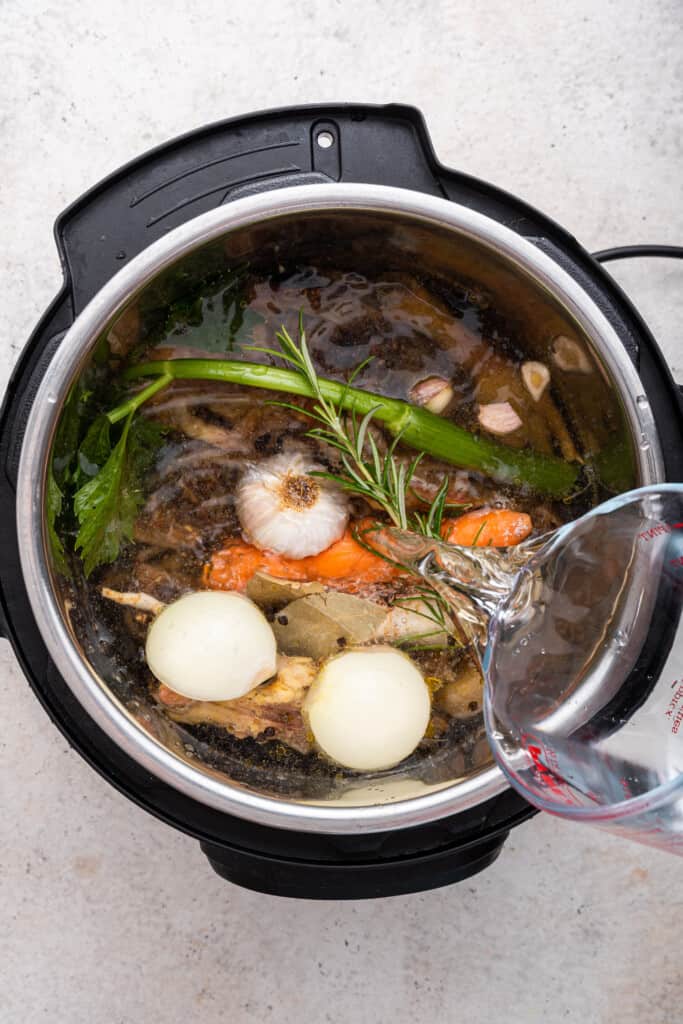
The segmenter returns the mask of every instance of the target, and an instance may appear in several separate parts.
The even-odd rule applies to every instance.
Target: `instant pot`
[[[490,865],[500,853],[510,829],[535,813],[490,764],[457,783],[357,795],[334,803],[280,799],[199,769],[139,726],[81,655],[56,591],[45,546],[43,509],[47,459],[62,401],[99,340],[118,325],[142,294],[163,296],[169,273],[189,279],[207,262],[246,239],[252,249],[306,236],[305,225],[324,224],[329,236],[353,247],[355,226],[367,221],[411,262],[433,260],[447,271],[453,252],[469,252],[469,264],[504,285],[511,302],[516,293],[528,317],[544,303],[577,326],[619,399],[640,483],[683,480],[683,415],[678,391],[647,327],[609,275],[566,231],[520,200],[437,162],[421,114],[404,106],[337,105],[272,111],[220,123],[179,138],[137,159],[92,189],[57,219],[56,236],[65,283],[32,334],[9,383],[0,419],[0,498],[4,510],[0,554],[0,631],[12,644],[31,687],[58,728],[85,759],[125,795],[167,823],[197,838],[214,869],[224,878],[264,893],[311,898],[362,898],[418,891],[459,881]]]

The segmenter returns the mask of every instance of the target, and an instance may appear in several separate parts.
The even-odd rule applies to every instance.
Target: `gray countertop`
[[[0,853],[0,1022],[82,1024],[169,1024],[176,1021],[365,1024],[466,1021],[520,1024],[671,1024],[680,1019],[680,860],[544,816],[515,830],[495,866],[460,885],[427,894],[353,904],[281,901],[240,890],[212,876],[196,843],[157,822],[117,794],[71,751],[35,701],[6,642],[0,644],[0,705],[3,709]],[[51,233],[55,215],[92,183],[145,149],[203,123],[263,107],[324,100],[403,101],[423,109],[440,159],[518,194],[568,227],[589,249],[636,242],[683,242],[683,76],[680,45],[683,17],[680,0],[527,0],[523,3],[397,0],[223,2],[91,5],[6,1],[0,5],[1,65],[0,248],[6,312],[0,324],[0,392],[33,325],[59,286],[60,271]],[[614,267],[614,273],[645,315],[680,380],[683,376],[681,329],[683,264],[639,261]]]

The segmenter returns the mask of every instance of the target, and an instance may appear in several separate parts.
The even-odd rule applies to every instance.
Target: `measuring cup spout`
[[[422,577],[439,596],[452,615],[454,635],[467,642],[472,642],[480,659],[486,644],[489,622],[501,600],[510,593],[517,573],[528,561],[538,547],[537,543],[506,549],[487,547],[463,547],[444,542],[439,539],[392,527],[377,527],[367,533],[366,538],[371,547],[385,558]]]

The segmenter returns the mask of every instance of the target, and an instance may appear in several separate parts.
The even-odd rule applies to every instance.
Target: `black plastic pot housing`
[[[52,664],[32,616],[21,573],[14,510],[18,468],[24,427],[37,389],[66,330],[97,291],[125,263],[166,232],[198,214],[251,192],[296,184],[337,181],[392,185],[444,197],[495,219],[543,249],[588,292],[611,323],[638,372],[656,419],[668,480],[683,480],[683,420],[680,399],[665,363],[648,329],[613,280],[567,232],[520,200],[437,162],[421,115],[413,108],[397,106],[332,105],[271,111],[215,124],[177,139],[135,160],[89,191],[58,218],[55,233],[64,272],[64,285],[32,334],[10,380],[0,416],[0,633],[10,640],[31,687],[58,728],[86,760],[125,795],[167,823],[198,838],[214,869],[223,877],[259,891],[288,896],[343,899],[390,895],[427,889],[458,881],[488,866],[500,852],[509,830],[534,812],[511,789],[470,810],[429,825],[361,836],[321,835],[268,828],[211,810],[157,780],[128,757],[87,717]]]

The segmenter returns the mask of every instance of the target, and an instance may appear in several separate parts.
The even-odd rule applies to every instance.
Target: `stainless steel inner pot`
[[[175,229],[140,254],[110,280],[76,319],[52,360],[33,405],[22,448],[17,499],[17,525],[24,578],[35,619],[54,662],[79,703],[113,741],[154,776],[203,804],[257,823],[300,831],[348,834],[382,831],[422,824],[478,805],[508,787],[500,771],[492,765],[462,779],[430,786],[408,779],[352,789],[337,801],[316,804],[266,796],[202,768],[162,744],[136,721],[85,659],[74,636],[55,584],[47,552],[44,515],[46,470],[51,446],[64,397],[103,336],[114,342],[134,330],[138,305],[168,302],[170,280],[199,278],[211,267],[228,261],[271,259],[291,246],[342,246],[361,260],[368,245],[404,260],[407,267],[423,265],[445,275],[466,273],[470,280],[492,290],[508,313],[522,321],[531,352],[538,349],[550,329],[579,338],[618,397],[626,435],[630,438],[640,485],[663,480],[661,455],[653,417],[638,376],[610,323],[578,284],[551,259],[525,239],[491,219],[443,199],[383,186],[334,184],[293,187],[240,199],[211,211]]]

